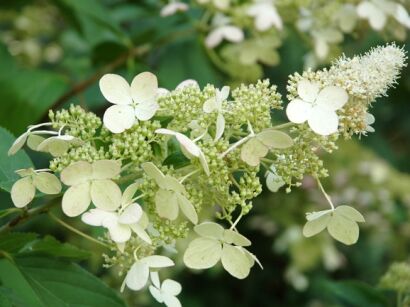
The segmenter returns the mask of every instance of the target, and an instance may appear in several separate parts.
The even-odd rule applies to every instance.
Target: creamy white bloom
[[[62,201],[62,208],[64,213],[68,216],[72,217],[77,216],[86,211],[92,201],[97,208],[106,211],[115,211],[121,204],[121,191],[117,184],[111,180],[120,174],[121,162],[113,160],[101,160],[91,163],[83,161],[75,162],[64,169],[61,173],[61,181],[65,184],[70,187],[64,194]]]
[[[230,89],[228,86],[224,86],[221,90],[217,89],[216,88],[215,96],[210,98],[204,103],[203,108],[204,112],[209,113],[216,111],[218,115],[217,114],[216,130],[215,137],[215,141],[219,140],[222,136],[225,128],[225,119],[222,112],[222,103],[228,99]]]
[[[173,280],[169,279],[164,280],[161,285],[159,278],[158,272],[151,272],[150,277],[151,275],[151,281],[153,285],[149,286],[149,290],[152,296],[160,303],[164,303],[168,307],[181,307],[181,303],[176,296],[180,294],[182,288],[181,284]]]
[[[322,60],[326,58],[328,56],[330,47],[329,45],[339,43],[343,41],[343,35],[339,30],[332,28],[327,28],[323,29],[317,30],[311,32],[311,34],[314,40],[314,47],[315,53],[318,58]]]
[[[128,272],[124,281],[121,291],[124,289],[125,285],[132,290],[137,291],[141,289],[146,285],[148,281],[151,268],[156,269],[168,267],[173,266],[174,262],[169,258],[164,256],[154,255],[153,256],[149,256],[141,259],[137,259]]]
[[[343,32],[348,33],[352,32],[355,27],[357,23],[358,17],[355,6],[351,4],[343,4],[343,6],[338,10],[334,16],[335,21],[337,22],[338,26]]]
[[[195,80],[192,79],[188,79],[183,81],[176,86],[175,90],[181,90],[188,87],[194,87],[199,89],[200,88],[198,82]],[[168,89],[164,88],[158,88],[157,94],[158,92],[158,97],[164,96],[169,94],[170,92]]]
[[[337,132],[339,120],[336,111],[343,107],[348,100],[348,94],[344,89],[336,86],[328,86],[320,90],[320,87],[318,83],[306,80],[301,80],[298,84],[298,88],[297,89],[299,97],[291,101],[287,106],[286,113],[291,122],[300,124],[307,121],[311,129],[316,133],[325,136]]]
[[[370,25],[374,30],[378,31],[382,30],[385,26],[387,22],[388,17],[390,16],[396,19],[397,22],[410,29],[410,16],[402,4],[396,3],[392,1],[384,0],[372,0],[370,1],[362,1],[357,7],[357,12],[359,16],[364,19],[367,19]]]
[[[132,127],[136,119],[144,121],[152,118],[155,114],[159,107],[156,101],[158,93],[158,82],[156,76],[149,72],[144,72],[136,75],[130,86],[124,78],[118,75],[112,74],[105,74],[100,80],[99,84],[101,92],[106,99],[114,105],[108,108],[105,112],[103,119],[104,124],[108,130],[114,133],[120,133]]]
[[[254,17],[255,26],[257,30],[261,31],[265,31],[275,26],[278,30],[282,30],[283,24],[281,17],[278,13],[273,0],[255,0],[253,4],[247,9],[247,15]]]
[[[244,37],[244,34],[242,29],[236,26],[230,25],[230,19],[226,16],[221,14],[217,14],[214,18],[212,24],[213,29],[207,36],[205,40],[205,45],[209,48],[214,48],[218,46],[224,39],[230,42],[237,43],[243,41]]]
[[[177,1],[171,1],[161,9],[160,14],[163,17],[165,17],[173,15],[177,13],[178,12],[183,12],[188,10],[189,6],[185,3]]]
[[[209,167],[205,156],[200,147],[193,141],[186,136],[184,134],[167,129],[161,128],[162,129],[157,129],[155,132],[159,134],[171,135],[176,137],[177,140],[181,146],[182,152],[189,158],[195,157],[199,158],[201,164],[206,174],[209,176],[210,172],[209,171]]]
[[[283,178],[277,174],[275,166],[272,164],[270,168],[266,173],[265,175],[266,177],[266,184],[268,188],[271,192],[277,192],[280,188],[286,184],[283,180]]]

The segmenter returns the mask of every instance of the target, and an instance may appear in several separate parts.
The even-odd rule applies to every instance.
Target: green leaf
[[[42,239],[36,241],[27,248],[29,249],[21,251],[25,254],[29,253],[30,254],[36,254],[47,255],[55,257],[67,258],[74,259],[85,259],[89,258],[91,254],[87,251],[82,250],[70,244],[66,243],[62,243],[57,240],[51,236],[47,236]]]
[[[13,264],[6,259],[0,260],[0,281],[4,286],[12,289],[21,295],[21,299],[25,302],[25,306],[36,307],[75,307],[79,306],[96,307],[106,306],[115,307],[123,307],[127,305],[119,298],[115,292],[97,278],[77,265],[53,258],[31,257],[16,257]]]
[[[13,143],[15,139],[13,135],[4,128],[0,127],[0,188],[10,192],[13,184],[20,178],[15,172],[15,170],[26,168],[34,167],[32,162],[26,153],[22,150],[12,156],[8,156],[7,152],[10,147]]]
[[[22,249],[28,244],[33,241],[37,238],[37,234],[33,233],[21,233],[15,232],[17,233],[12,233],[4,234],[0,236],[0,251],[4,251],[8,253],[17,253]]]
[[[27,70],[18,66],[14,59],[8,52],[4,46],[0,45],[0,62],[4,64],[0,72],[0,95],[2,99],[2,112],[0,112],[0,121],[3,126],[11,130],[12,132],[19,133],[23,132],[28,125],[41,119],[47,111],[58,98],[63,95],[67,88],[67,80],[62,76],[58,74],[38,69],[34,70]]]

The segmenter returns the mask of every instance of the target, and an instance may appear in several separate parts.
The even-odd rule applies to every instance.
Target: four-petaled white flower
[[[181,303],[176,296],[180,294],[182,288],[181,284],[173,280],[169,279],[164,280],[161,285],[159,278],[158,272],[151,272],[150,277],[151,275],[151,281],[153,285],[149,286],[149,290],[152,296],[160,303],[164,303],[168,307],[181,307]]]
[[[122,194],[120,188],[111,179],[119,175],[121,165],[119,161],[111,160],[100,160],[92,163],[81,161],[75,162],[64,169],[61,173],[61,181],[65,184],[70,187],[64,194],[62,201],[62,208],[64,213],[68,216],[72,217],[77,216],[86,211],[92,201],[97,208],[106,211],[115,211],[121,204],[121,198]]]
[[[230,42],[237,43],[243,41],[244,37],[243,31],[238,27],[230,25],[230,19],[224,15],[218,13],[214,18],[212,23],[213,29],[208,35],[205,40],[205,45],[209,48],[214,48],[218,46],[224,39]]]
[[[183,134],[178,132],[173,131],[168,129],[161,128],[154,131],[157,132],[155,133],[175,136],[177,140],[181,146],[181,149],[183,153],[187,158],[192,159],[190,158],[195,157],[199,158],[199,160],[205,172],[209,177],[210,174],[209,167],[205,156],[200,147],[193,141]]]
[[[110,102],[114,104],[106,110],[103,119],[104,124],[108,130],[114,133],[120,133],[132,127],[136,120],[141,120],[143,121],[151,119],[159,108],[159,106],[156,101],[158,93],[158,82],[156,76],[149,72],[143,72],[134,77],[130,86],[124,78],[118,75],[112,74],[106,74],[101,78],[99,83],[100,89],[104,97]]]
[[[336,111],[342,108],[348,102],[348,94],[344,89],[336,86],[328,86],[320,90],[320,85],[316,82],[305,80],[301,80],[298,84],[297,91],[300,98],[296,98],[289,103],[286,110],[286,114],[291,122],[299,124],[308,121],[309,126],[315,133],[325,136],[337,132],[339,120]]]
[[[188,10],[189,6],[185,3],[171,0],[170,2],[161,9],[160,14],[163,17],[165,17],[173,15],[177,13],[178,12],[183,12]]]
[[[132,290],[137,291],[141,289],[146,285],[148,281],[151,268],[156,269],[168,267],[173,266],[174,262],[169,258],[164,256],[156,255],[152,255],[154,256],[149,256],[141,259],[137,259],[128,272],[121,288],[122,292],[125,286],[125,285]]]
[[[131,184],[124,192],[121,198],[121,208],[119,212],[110,212],[99,209],[92,209],[89,211],[84,213],[81,218],[84,223],[94,226],[103,226],[109,230],[109,234],[112,240],[117,243],[125,243],[131,238],[132,230],[143,240],[149,244],[151,244],[151,239],[145,230],[148,225],[148,218],[138,203],[133,202],[133,196],[137,189],[137,184]]]
[[[186,266],[193,269],[206,269],[212,267],[221,260],[224,269],[233,276],[239,279],[247,277],[256,260],[260,266],[260,264],[256,257],[244,248],[244,246],[250,246],[251,242],[247,238],[236,232],[229,229],[225,229],[217,223],[209,222],[205,222],[194,227],[195,231],[200,237],[191,241],[185,252],[183,259]]]
[[[219,140],[222,136],[225,128],[225,119],[222,113],[222,103],[228,98],[230,89],[228,86],[224,86],[221,90],[217,89],[216,88],[215,96],[210,98],[204,103],[203,108],[204,112],[209,113],[216,111],[217,113],[216,129],[215,136],[215,141]]]
[[[159,216],[171,220],[175,220],[178,216],[180,208],[183,213],[192,223],[197,224],[198,220],[198,217],[194,207],[187,197],[185,196],[187,193],[183,185],[173,177],[168,175],[165,176],[152,162],[144,162],[141,166],[149,177],[155,180],[160,189],[157,191],[155,196],[156,210]]]
[[[383,29],[387,22],[387,19],[389,15],[396,19],[399,23],[408,28],[410,28],[410,17],[404,6],[398,3],[392,1],[380,0],[374,0],[370,1],[362,1],[357,7],[357,14],[362,18],[367,19],[370,25],[374,30],[379,31]]]
[[[365,117],[365,121],[366,125],[365,134],[368,132],[372,133],[376,131],[375,130],[371,125],[375,123],[375,117],[370,113],[366,112]]]
[[[22,169],[16,171],[17,174],[22,177],[22,178],[15,182],[12,187],[11,192],[11,196],[13,203],[16,207],[20,208],[24,207],[30,203],[34,198],[36,189],[45,194],[51,194],[49,195],[57,194],[61,192],[61,184],[58,178],[53,174],[47,172],[46,170]]]
[[[277,11],[273,0],[256,0],[255,3],[250,6],[247,10],[247,15],[254,17],[255,21],[255,26],[257,30],[261,31],[265,31],[275,26],[280,31],[283,27],[283,23],[281,18]]]

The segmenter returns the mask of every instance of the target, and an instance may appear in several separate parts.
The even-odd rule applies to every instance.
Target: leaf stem
[[[64,227],[73,232],[83,237],[88,240],[103,246],[107,248],[110,248],[110,246],[88,235],[77,229],[66,223],[53,214],[54,213],[49,212],[48,214],[51,218],[52,219]]]

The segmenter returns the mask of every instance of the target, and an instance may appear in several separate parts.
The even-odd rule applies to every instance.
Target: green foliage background
[[[408,260],[410,237],[409,215],[410,199],[410,103],[410,68],[406,68],[396,89],[374,106],[376,132],[362,139],[360,143],[342,143],[338,152],[326,158],[331,176],[325,183],[335,198],[343,202],[343,191],[356,191],[349,205],[359,208],[366,218],[358,244],[348,248],[330,240],[327,234],[306,240],[300,237],[300,228],[304,222],[304,212],[323,205],[308,178],[302,188],[288,195],[283,190],[274,195],[266,191],[256,200],[254,212],[243,225],[241,231],[252,239],[254,252],[264,265],[264,270],[254,269],[245,281],[236,280],[218,268],[199,274],[177,267],[173,277],[184,285],[181,301],[188,306],[393,306],[396,294],[377,285],[392,262]],[[16,175],[11,174],[12,169],[29,166],[30,158],[38,168],[47,167],[47,158],[34,152],[20,153],[10,161],[6,156],[6,150],[13,140],[11,134],[18,136],[30,125],[47,119],[48,108],[59,109],[74,102],[101,115],[107,106],[98,88],[98,79],[104,73],[115,72],[129,79],[141,71],[149,70],[156,74],[162,87],[171,89],[187,78],[197,79],[201,86],[210,83],[220,86],[237,82],[220,72],[210,61],[193,24],[199,12],[194,10],[187,14],[164,18],[159,18],[160,0],[58,0],[40,1],[14,0],[0,2],[0,125],[9,131],[0,130],[0,187],[8,191]],[[104,284],[118,290],[122,281],[114,270],[102,269],[102,248],[66,230],[45,215],[38,214],[35,219],[13,230],[35,232],[0,236],[0,306],[155,306],[148,293],[133,293],[127,290],[121,295]],[[284,93],[288,74],[303,70],[303,57],[308,49],[290,29],[284,44],[279,50],[281,61],[279,65],[265,70],[264,75]],[[343,48],[347,56],[357,54],[385,41],[380,36],[373,34],[356,41],[346,41]],[[8,193],[1,191],[0,199],[0,225],[5,224],[15,213]],[[338,255],[341,264],[331,271],[323,265],[323,251],[330,246]],[[294,268],[310,281],[305,290],[298,290],[294,286],[300,278],[286,278],[289,268]],[[102,234],[74,220],[66,220],[72,225],[94,236]],[[362,172],[363,163],[370,163],[368,172]],[[375,179],[380,169],[384,175],[382,181]],[[404,275],[399,281],[409,283],[410,276]],[[359,199],[373,194],[366,203]],[[403,47],[410,49],[408,42]],[[58,209],[53,214],[61,215]]]

